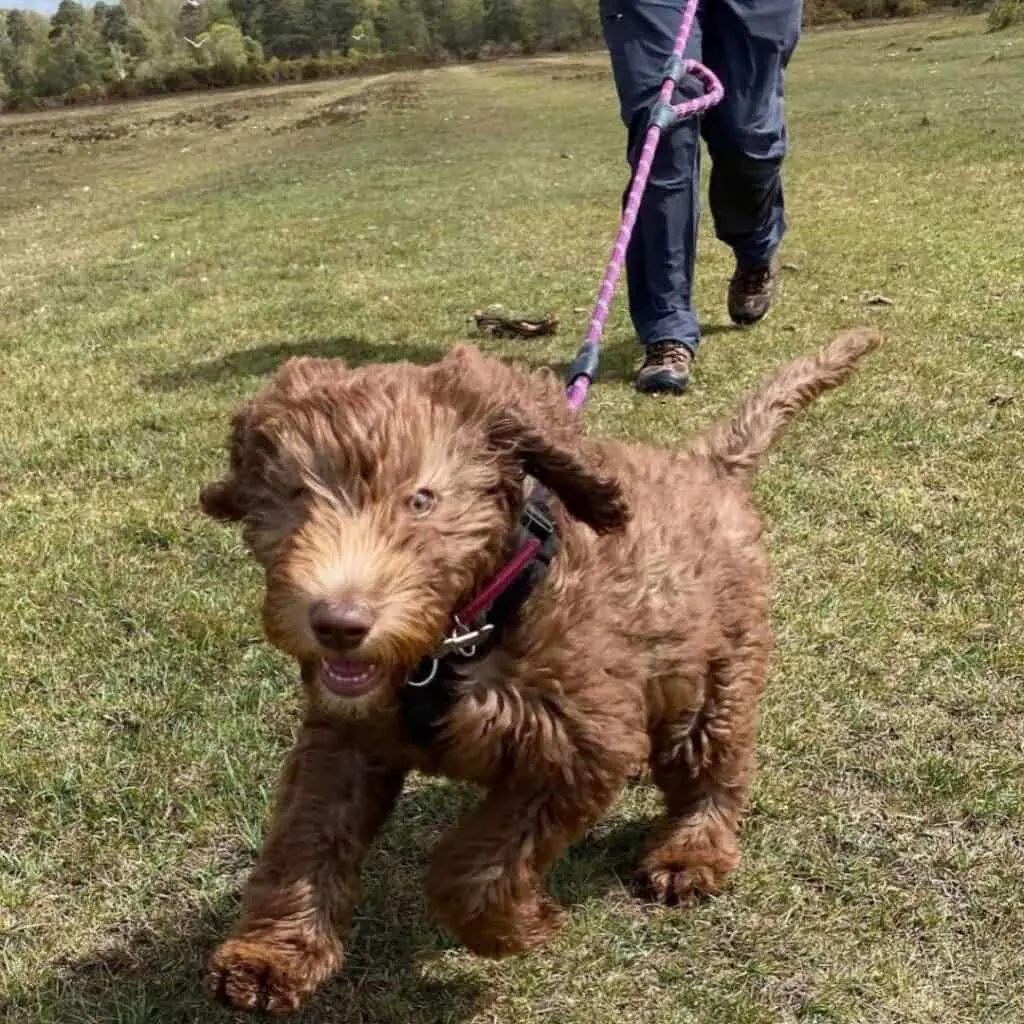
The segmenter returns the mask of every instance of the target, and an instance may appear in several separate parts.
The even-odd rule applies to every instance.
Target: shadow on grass
[[[367,861],[363,895],[347,938],[345,967],[302,1009],[287,1019],[305,1024],[322,1024],[342,1020],[356,1024],[459,1024],[479,1016],[494,1000],[496,992],[486,982],[486,973],[445,958],[441,973],[428,966],[459,945],[431,921],[422,889],[429,848],[440,831],[477,798],[472,792],[445,785],[408,793]],[[183,1021],[224,1022],[241,1018],[207,998],[201,987],[204,961],[230,931],[239,905],[237,892],[202,912],[183,912],[111,938],[105,948],[79,960],[61,964],[42,986],[20,991],[0,1007],[0,1018],[7,1024],[69,1024],[110,1020],[125,1024],[177,1024]],[[549,882],[555,897],[572,908],[623,889],[638,861],[647,822],[614,822],[583,838],[556,866]]]
[[[116,1021],[122,1024],[175,1024],[194,1021],[215,1024],[243,1018],[208,998],[202,988],[203,962],[230,930],[234,910],[234,904],[218,908],[206,918],[168,927],[162,934],[139,933],[126,939],[118,947],[63,966],[47,985],[0,1004],[0,1018],[7,1024],[63,1024]],[[488,994],[480,980],[470,976],[430,979],[424,977],[400,930],[384,928],[373,918],[375,906],[365,906],[353,934],[354,942],[343,970],[300,1010],[287,1018],[299,1024],[325,1024],[336,1021],[394,1024],[436,1024],[439,1020],[457,1024],[474,1018],[488,1005]],[[419,955],[439,951],[417,949]],[[254,1019],[270,1019],[258,1014]]]
[[[550,877],[550,886],[552,893],[558,901],[570,907],[604,899],[610,894],[634,896],[634,879],[641,860],[652,822],[645,818],[639,820],[617,821],[606,827],[599,827],[579,840],[555,867]]]
[[[345,940],[346,960],[341,972],[289,1020],[310,1024],[341,1021],[370,1024],[460,1024],[477,1016],[490,1001],[481,979],[447,964],[442,975],[423,968],[455,945],[430,921],[422,891],[422,873],[439,820],[454,818],[459,797],[445,786],[433,791],[408,793],[367,861],[363,894]],[[7,1024],[73,1024],[114,1020],[122,1024],[180,1024],[185,1021],[218,1024],[242,1018],[208,998],[201,987],[206,958],[233,929],[240,894],[237,889],[202,912],[181,910],[158,921],[133,923],[123,936],[111,936],[104,948],[82,959],[61,964],[41,987],[20,991],[5,1004],[0,999],[0,1019]],[[198,902],[179,896],[180,904]]]
[[[241,377],[264,377],[270,375],[288,358],[306,356],[342,359],[353,366],[376,362],[408,361],[420,365],[431,363],[444,357],[452,346],[429,343],[378,343],[347,335],[334,335],[301,340],[269,342],[255,347],[141,377],[142,386],[153,391],[174,391],[205,384],[214,384]],[[598,379],[621,382],[632,381],[640,349],[634,340],[621,340],[602,347]],[[565,358],[554,363],[533,357],[529,343],[524,342],[507,351],[506,357],[533,367],[550,366],[560,376],[565,377],[575,355],[576,347],[566,351]],[[703,328],[703,339],[742,330],[730,324],[712,324]],[[470,337],[469,341],[488,351],[487,339]]]
[[[270,375],[286,360],[293,357],[309,356],[325,358],[339,358],[353,366],[374,362],[410,361],[421,365],[441,359],[448,351],[448,347],[430,344],[373,343],[354,336],[338,335],[313,338],[298,341],[284,341],[271,342],[208,360],[188,364],[140,378],[142,386],[153,391],[173,391],[205,384],[214,384],[238,377],[260,377]]]

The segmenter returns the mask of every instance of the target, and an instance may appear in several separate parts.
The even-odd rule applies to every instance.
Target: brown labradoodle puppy
[[[413,769],[471,781],[483,787],[482,801],[442,838],[433,853],[426,886],[435,916],[470,949],[487,956],[513,955],[542,943],[559,928],[564,914],[545,892],[544,877],[558,856],[610,807],[628,778],[646,764],[664,796],[664,816],[654,829],[639,872],[649,893],[663,902],[681,903],[720,889],[738,860],[736,832],[753,776],[757,702],[770,651],[769,575],[749,486],[760,458],[788,421],[821,393],[839,384],[880,339],[872,329],[844,332],[814,356],[795,360],[744,402],[733,419],[717,424],[683,450],[668,451],[582,437],[556,375],[507,366],[466,345],[434,366],[378,365],[354,369],[326,359],[292,359],[234,419],[227,476],[204,489],[201,505],[211,517],[241,523],[246,545],[265,570],[264,626],[268,639],[300,665],[307,709],[297,743],[290,753],[261,858],[249,879],[238,929],[211,957],[207,984],[234,1007],[291,1011],[339,967],[365,855]],[[532,480],[548,488],[558,550],[491,608],[492,635],[434,672],[431,663],[457,612],[512,557]]]

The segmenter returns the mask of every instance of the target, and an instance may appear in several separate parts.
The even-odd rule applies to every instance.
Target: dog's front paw
[[[691,906],[702,898],[718,894],[724,887],[728,876],[739,860],[735,851],[712,849],[701,850],[684,848],[676,850],[668,849],[654,851],[646,858],[637,876],[637,889],[643,898],[668,906]]]
[[[305,948],[264,937],[248,939],[243,936],[226,942],[214,953],[209,962],[204,985],[210,995],[238,1010],[267,1011],[276,1014],[292,1012],[330,975],[338,968],[341,960],[340,950],[336,945],[317,948]]]

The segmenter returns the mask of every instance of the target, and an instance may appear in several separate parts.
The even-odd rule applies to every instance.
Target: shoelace
[[[752,293],[760,291],[771,277],[771,267],[759,267],[739,270],[738,284],[741,291],[745,293]]]
[[[683,346],[670,344],[653,346],[645,361],[646,366],[677,368],[685,371],[689,366],[690,360],[689,354]]]

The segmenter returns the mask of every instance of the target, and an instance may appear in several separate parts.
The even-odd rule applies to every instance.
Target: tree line
[[[140,96],[198,88],[333,77],[363,69],[410,66],[503,54],[568,51],[602,44],[598,0],[128,0],[85,7],[76,0],[63,0],[51,18],[25,10],[0,11],[0,104],[9,109]],[[919,14],[940,5],[939,0],[805,0],[805,20],[810,23]],[[960,0],[976,9],[978,0]]]

